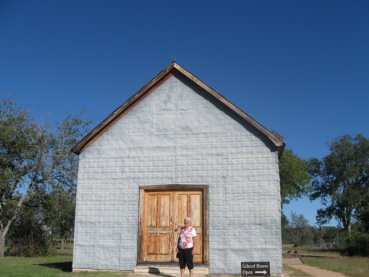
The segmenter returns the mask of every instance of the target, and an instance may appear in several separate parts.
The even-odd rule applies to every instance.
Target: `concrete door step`
[[[148,274],[146,273],[161,275],[161,274],[166,275],[179,275],[180,272],[179,265],[163,265],[154,264],[150,265],[137,265],[134,270],[134,273],[141,274]],[[203,265],[199,266],[195,265],[194,270],[194,275],[208,275],[209,271],[208,267]],[[185,272],[188,273],[188,269],[186,268]]]

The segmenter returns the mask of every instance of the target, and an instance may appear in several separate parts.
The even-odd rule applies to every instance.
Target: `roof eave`
[[[101,132],[113,121],[125,111],[132,105],[140,99],[145,93],[147,91],[154,86],[167,74],[173,69],[175,62],[173,62],[165,68],[150,81],[144,86],[140,89],[125,102],[115,110],[106,118],[98,125],[92,130],[79,142],[71,149],[72,152],[79,155],[85,147],[87,145]]]

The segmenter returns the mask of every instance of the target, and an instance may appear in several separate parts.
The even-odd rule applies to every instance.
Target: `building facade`
[[[255,261],[270,261],[271,273],[278,275],[282,273],[281,217],[281,205],[278,160],[285,144],[251,117],[177,63],[173,62],[110,115],[75,146],[73,151],[79,155],[79,165],[73,258],[73,269],[132,270],[139,264],[153,262],[176,262],[176,248],[177,234],[185,216],[190,216],[197,233],[194,261],[209,267],[209,272],[215,274],[240,274],[240,262]]]

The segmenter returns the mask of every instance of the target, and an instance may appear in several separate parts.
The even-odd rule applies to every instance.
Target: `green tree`
[[[369,233],[369,200],[364,204],[355,212],[355,216],[357,220],[358,225],[358,229],[359,231]]]
[[[59,238],[61,242],[60,247],[63,251],[65,242],[67,238],[72,236],[73,232],[75,209],[75,194],[64,190],[60,188],[55,189],[45,197],[44,212],[45,226],[49,227],[53,238]]]
[[[306,161],[300,158],[289,149],[286,149],[283,153],[279,163],[280,180],[281,190],[281,194],[282,204],[287,204],[291,200],[295,198],[299,198],[306,194],[308,190],[311,178],[308,173],[308,166]]]
[[[68,115],[64,121],[58,126],[53,135],[52,152],[52,167],[53,173],[50,180],[53,188],[61,188],[67,191],[75,192],[77,182],[78,164],[78,156],[72,153],[71,150],[86,133],[88,128],[89,122],[84,120],[80,114],[75,115]]]
[[[283,204],[288,204],[290,200],[294,199],[299,198],[306,194],[308,190],[309,185],[311,178],[308,174],[307,162],[299,157],[290,149],[285,149],[280,158],[279,163],[280,184],[281,204],[283,207]],[[288,221],[282,209],[281,221],[282,233],[283,240],[287,241],[290,234],[290,229],[288,225]],[[273,133],[281,138],[283,138],[281,135],[274,131]]]
[[[44,256],[53,253],[53,245],[54,245],[49,228],[45,225],[43,205],[44,197],[44,193],[40,193],[37,197],[33,197],[26,202],[24,204],[18,216],[14,221],[8,233],[7,242],[8,247],[6,254],[14,256],[37,256],[41,255]]]
[[[282,204],[288,204],[290,200],[302,197],[302,196],[307,194],[311,177],[308,173],[308,162],[298,157],[291,149],[285,148],[279,160],[280,187]],[[275,131],[272,131],[273,134],[283,139],[282,135]]]
[[[0,256],[4,255],[6,237],[12,225],[17,220],[17,226],[30,226],[30,231],[33,227],[42,226],[46,223],[46,228],[50,228],[64,241],[66,237],[71,231],[73,224],[77,172],[78,168],[77,161],[78,157],[72,154],[70,150],[77,142],[79,138],[85,134],[88,123],[83,120],[80,115],[67,117],[58,128],[54,129],[39,123],[32,119],[28,113],[17,106],[14,101],[7,99],[0,102]],[[21,209],[27,203],[31,203],[30,199],[42,208],[37,209],[37,224],[30,225],[20,217]]]
[[[43,190],[50,171],[48,167],[50,156],[50,137],[45,126],[38,124],[32,120],[27,112],[20,109],[12,100],[7,99],[0,102],[0,205],[0,257],[4,255],[5,245],[5,239],[10,227],[17,218],[25,201],[37,194],[41,190]]]
[[[311,199],[321,199],[324,208],[318,210],[317,215],[317,219],[320,224],[324,224],[335,218],[343,227],[346,232],[351,232],[351,226],[355,218],[355,213],[364,210],[363,207],[368,204],[369,184],[369,140],[360,134],[355,137],[346,135],[334,139],[329,145],[330,153],[321,160],[315,159],[310,160],[309,165],[309,172],[313,177]]]
[[[51,228],[53,235],[61,239],[61,249],[64,249],[64,243],[68,236],[71,236],[74,224],[75,201],[78,167],[78,156],[72,153],[71,149],[87,131],[88,126],[88,122],[82,119],[81,114],[73,116],[69,115],[57,128],[53,137],[52,150],[52,173],[50,177],[50,182],[52,190],[47,196],[45,207],[46,224]]]

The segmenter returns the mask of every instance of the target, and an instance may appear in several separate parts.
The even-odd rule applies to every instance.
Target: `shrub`
[[[50,232],[46,226],[37,218],[37,214],[31,212],[27,212],[19,218],[13,224],[9,239],[10,239],[9,247],[6,253],[7,255],[22,256],[45,256],[49,255],[53,253],[53,241]]]
[[[347,242],[347,254],[351,256],[355,255],[368,256],[369,256],[369,234],[356,231],[355,231],[350,234],[348,234],[346,242]]]

